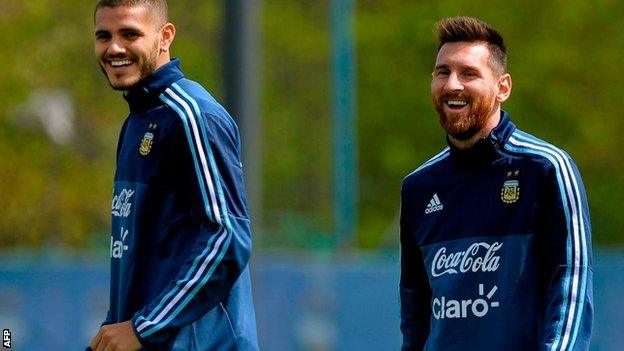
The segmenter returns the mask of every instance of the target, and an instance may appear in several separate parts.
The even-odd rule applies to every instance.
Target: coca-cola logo
[[[134,194],[134,190],[127,189],[123,189],[119,195],[114,195],[111,206],[111,212],[113,216],[118,217],[128,217],[131,212],[132,205],[131,198]]]
[[[431,264],[431,273],[433,277],[438,277],[447,274],[453,274],[471,272],[495,272],[499,267],[500,256],[495,255],[498,250],[502,247],[503,243],[495,242],[493,243],[479,242],[471,244],[466,250],[452,253],[447,253],[447,247],[442,247],[437,251]]]

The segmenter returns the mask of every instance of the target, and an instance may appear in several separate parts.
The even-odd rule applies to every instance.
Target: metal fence
[[[311,351],[356,350],[396,350],[400,349],[398,282],[398,260],[395,256],[361,255],[355,257],[315,256],[265,252],[256,254],[252,267],[255,301],[261,348],[270,351],[293,350]],[[82,350],[96,331],[105,315],[108,302],[108,272],[105,255],[99,253],[87,256],[19,254],[3,254],[0,260],[0,328],[10,330],[13,350]],[[624,291],[624,252],[602,251],[595,252],[594,272],[595,314],[594,332],[591,351],[624,350],[624,303],[621,297]]]

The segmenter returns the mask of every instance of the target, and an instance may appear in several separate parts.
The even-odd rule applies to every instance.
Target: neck
[[[156,68],[154,69],[158,69],[161,67],[165,65],[171,61],[171,58],[169,54],[162,54],[157,61]]]
[[[464,140],[457,139],[450,135],[449,136],[450,142],[460,150],[467,149],[471,147],[481,139],[486,137],[490,132],[493,129],[499,124],[501,116],[500,106],[488,119],[486,125],[473,136],[471,138]]]

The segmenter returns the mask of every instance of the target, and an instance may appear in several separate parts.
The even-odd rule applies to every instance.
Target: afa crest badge
[[[150,132],[146,132],[141,141],[139,149],[139,152],[141,156],[147,156],[150,152],[153,144],[154,134]]]
[[[501,199],[504,203],[509,204],[513,204],[519,200],[520,193],[519,180],[508,180],[505,181],[501,190]]]

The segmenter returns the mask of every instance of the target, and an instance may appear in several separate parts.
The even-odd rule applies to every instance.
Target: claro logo
[[[125,251],[127,251],[129,247],[125,244],[125,240],[129,233],[129,231],[123,227],[121,227],[120,236],[120,240],[116,240],[111,234],[110,245],[110,258],[116,258],[121,259]]]
[[[499,307],[500,303],[497,301],[491,301],[498,288],[495,284],[486,295],[485,293],[484,284],[479,284],[479,297],[472,299],[464,299],[462,300],[450,299],[444,296],[434,298],[432,304],[432,314],[435,319],[449,319],[475,317],[482,317],[488,314],[491,308]]]
[[[503,243],[495,242],[491,244],[484,242],[478,242],[471,245],[464,251],[460,251],[452,253],[447,253],[446,247],[442,247],[437,251],[431,264],[431,276],[438,277],[447,274],[453,274],[471,272],[495,272],[499,267],[500,256],[495,253],[502,247]]]

